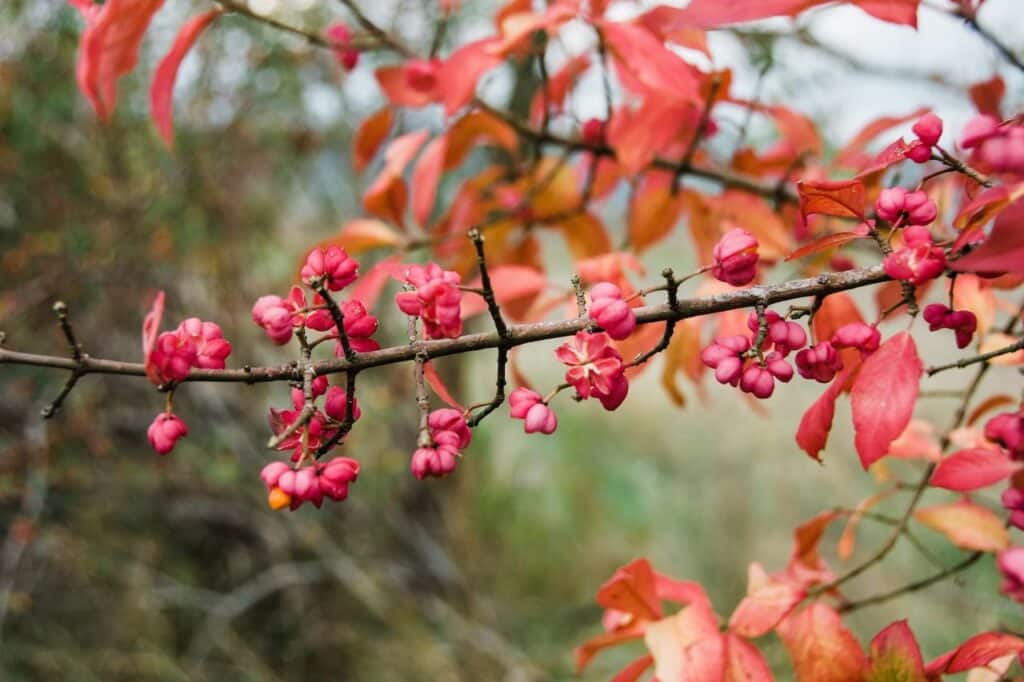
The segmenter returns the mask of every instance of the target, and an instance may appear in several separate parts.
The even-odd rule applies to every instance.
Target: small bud
[[[581,130],[581,137],[584,143],[595,146],[604,144],[605,140],[605,122],[596,118],[591,118],[583,123]]]

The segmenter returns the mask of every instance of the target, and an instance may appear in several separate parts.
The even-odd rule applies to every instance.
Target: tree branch
[[[814,296],[821,296],[880,283],[889,279],[880,265],[842,272],[826,273],[814,277],[732,291],[706,297],[679,300],[674,308],[667,303],[636,308],[638,325],[679,320],[754,306],[762,302],[769,304]],[[505,340],[496,332],[470,334],[454,339],[430,340],[358,354],[355,359],[335,358],[310,363],[317,376],[409,362],[422,352],[429,359],[506,346],[510,348],[546,340],[567,337],[590,327],[591,321],[585,317],[509,326]],[[70,358],[13,351],[0,347],[0,364],[26,365],[73,371],[77,368],[81,374],[146,375],[143,364],[83,356],[80,365]],[[256,367],[246,366],[241,369],[193,369],[183,382],[259,383],[303,380],[303,368],[293,363],[276,366]]]

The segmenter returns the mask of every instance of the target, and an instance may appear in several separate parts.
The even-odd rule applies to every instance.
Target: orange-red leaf
[[[966,255],[952,262],[952,269],[962,272],[978,272],[983,273],[1010,272],[1024,275],[1024,200],[1018,200],[1024,193],[1024,182],[1008,192],[1006,202],[1016,202],[1007,207],[996,220],[990,235],[982,244]],[[989,205],[998,206],[1001,200]]]
[[[807,410],[802,417],[796,435],[796,443],[812,458],[820,461],[820,453],[827,443],[829,433],[831,429],[834,417],[836,401],[843,390],[845,384],[850,375],[850,368],[844,368],[833,380],[818,399]]]
[[[483,74],[495,67],[502,61],[501,55],[493,53],[491,48],[495,43],[495,39],[483,39],[463,45],[452,53],[444,64],[440,72],[439,79],[442,85],[442,98],[445,108],[445,113],[450,116],[471,101],[478,83]]]
[[[878,633],[870,643],[870,667],[864,682],[925,682],[926,679],[923,660],[919,646],[905,619],[891,624]]]
[[[839,614],[825,603],[817,601],[800,611],[789,616],[780,623],[777,630],[794,664],[797,679],[808,682],[862,682],[867,662],[860,646],[853,634],[842,624]]]
[[[947,536],[953,544],[964,549],[975,551],[995,552],[1006,548],[1009,543],[1008,533],[1001,519],[987,508],[965,501],[933,506],[917,510],[914,514],[914,518],[921,523]]]
[[[913,338],[906,331],[889,338],[880,348],[863,362],[851,392],[851,398],[856,450],[865,469],[887,454],[890,444],[902,433],[909,423],[917,400],[922,367]]]
[[[394,118],[394,111],[389,105],[382,108],[362,121],[355,132],[353,142],[353,167],[358,172],[362,172],[372,160],[387,136],[392,126]]]
[[[785,259],[787,261],[802,258],[815,253],[837,247],[855,240],[866,238],[865,235],[858,234],[854,232],[841,232],[839,233],[829,234],[799,248],[788,255]]]
[[[864,183],[857,179],[837,181],[802,181],[797,184],[801,210],[805,217],[813,214],[817,214],[864,219],[864,208],[866,200]]]
[[[679,219],[683,205],[681,194],[673,192],[671,180],[658,180],[659,176],[648,176],[656,179],[645,181],[640,189],[634,194],[629,213],[629,227],[630,243],[637,254],[655,244],[670,234]]]
[[[836,164],[848,168],[859,168],[865,165],[870,159],[863,151],[869,142],[885,131],[898,125],[917,119],[930,110],[926,106],[903,116],[883,116],[868,123],[846,144],[836,157]]]
[[[172,120],[173,106],[173,91],[179,66],[191,47],[204,29],[223,13],[223,8],[216,8],[192,18],[183,25],[170,49],[161,61],[155,73],[150,92],[151,114],[158,131],[169,148],[173,146],[174,133]]]

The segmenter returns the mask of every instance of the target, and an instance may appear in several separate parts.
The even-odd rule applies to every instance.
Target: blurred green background
[[[265,411],[288,400],[283,386],[188,385],[175,400],[192,433],[165,459],[149,450],[144,431],[163,401],[144,380],[87,376],[55,419],[42,423],[37,410],[58,392],[63,375],[23,368],[0,368],[0,680],[540,680],[573,678],[572,648],[601,630],[593,592],[620,564],[646,554],[663,573],[703,582],[723,618],[743,596],[750,560],[777,571],[789,557],[792,527],[830,506],[851,506],[876,489],[848,445],[848,412],[842,406],[824,467],[809,461],[793,443],[796,422],[820,390],[806,381],[783,387],[764,417],[714,384],[680,411],[657,386],[657,361],[615,416],[589,404],[558,403],[560,429],[554,437],[527,436],[500,411],[478,430],[456,476],[419,483],[407,471],[416,429],[409,367],[382,368],[360,378],[363,417],[345,449],[365,467],[347,502],[288,514],[269,511],[257,473],[267,461]],[[173,1],[160,14],[135,73],[122,81],[118,115],[101,127],[75,87],[73,73],[80,21],[74,9],[56,0],[6,0],[0,7],[0,323],[12,349],[58,354],[66,352],[50,306],[64,299],[87,353],[138,360],[140,323],[156,289],[168,291],[167,326],[190,314],[218,321],[235,347],[231,365],[283,362],[289,352],[270,345],[248,317],[258,295],[285,291],[304,249],[359,214],[358,196],[367,181],[351,172],[348,149],[353,126],[377,101],[367,67],[347,84],[329,57],[235,16],[224,18],[182,69],[185,95],[176,99],[177,149],[162,148],[148,120],[146,90],[153,65],[193,6]],[[988,558],[959,579],[848,618],[863,642],[896,617],[909,617],[929,659],[983,628],[1023,627],[1018,608],[997,596],[995,572]],[[903,544],[883,566],[850,586],[851,595],[869,595],[934,571],[928,559]],[[491,354],[441,363],[466,403],[491,391]],[[556,375],[548,343],[522,352],[524,367],[540,384]],[[603,680],[643,649],[638,645],[600,656],[584,679]],[[689,259],[682,238],[647,259],[651,271]],[[936,558],[951,564],[960,554],[927,530],[919,533]],[[308,26],[323,26],[333,9],[316,6],[289,15]],[[382,342],[400,342],[404,327],[395,315],[382,311]],[[773,666],[786,671],[785,652],[772,635],[760,643]],[[858,557],[885,531],[863,524]],[[921,407],[945,424],[950,406],[937,399]],[[429,21],[432,2],[408,10]],[[838,526],[823,546],[832,558]],[[954,387],[951,376],[928,388]]]

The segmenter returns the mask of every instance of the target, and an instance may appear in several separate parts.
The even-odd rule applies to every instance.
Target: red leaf
[[[751,564],[748,570],[748,584],[747,595],[736,608],[729,621],[729,626],[732,631],[744,637],[751,638],[760,637],[773,629],[805,597],[805,591],[793,584],[773,578],[766,573],[760,564],[755,562]]]
[[[905,619],[891,624],[878,633],[870,643],[870,668],[864,682],[889,682],[896,680],[903,682],[926,682],[923,660],[919,646]]]
[[[851,392],[851,398],[856,448],[865,469],[886,454],[891,443],[900,436],[910,421],[918,395],[922,367],[913,338],[906,332],[900,332],[884,342],[879,349],[863,362]]]
[[[979,113],[991,115],[1001,119],[1001,105],[1006,89],[1005,83],[1001,75],[997,74],[990,79],[974,84],[968,89],[971,99]]]
[[[630,243],[637,254],[668,236],[677,223],[683,208],[682,194],[673,191],[672,179],[661,174],[646,174],[640,188],[633,195],[629,212],[629,227]]]
[[[920,0],[853,0],[853,4],[868,14],[878,19],[891,23],[917,28],[917,11]]]
[[[443,65],[439,75],[445,112],[449,116],[468,104],[473,98],[477,84],[484,74],[502,62],[502,56],[494,53],[489,49],[497,42],[490,38],[469,43],[460,47],[451,54]]]
[[[153,16],[162,5],[164,0],[108,0],[102,5],[76,1],[71,3],[79,9],[88,24],[81,36],[76,74],[79,87],[92,104],[101,121],[109,120],[117,103],[117,80],[132,70],[137,63],[139,46]]]
[[[995,552],[1006,548],[1009,543],[1009,535],[1001,519],[994,513],[988,509],[967,501],[932,506],[917,510],[914,514],[914,518],[923,525],[942,533],[956,546],[973,551]]]
[[[390,131],[394,118],[394,111],[390,106],[386,106],[369,116],[360,123],[354,135],[353,144],[353,168],[360,173],[372,160]]]
[[[780,16],[794,17],[808,9],[825,4],[831,0],[709,0],[694,0],[683,9],[660,7],[650,13],[652,18],[643,17],[646,23],[658,22],[664,31],[690,26],[704,29]],[[919,0],[845,0],[876,18],[892,23],[916,26],[916,11]]]
[[[161,324],[165,303],[165,292],[161,290],[156,295],[150,311],[144,319],[142,330],[142,343],[145,369],[147,376],[153,384],[159,386],[165,382],[150,358],[155,347]]]
[[[427,145],[418,161],[412,175],[412,211],[414,219],[423,227],[427,224],[436,199],[437,191],[443,172],[448,143],[448,135],[441,135],[433,140]]]
[[[854,232],[840,232],[822,237],[797,249],[788,255],[784,260],[789,261],[805,257],[809,255],[840,246],[855,240],[867,238],[865,236]]]
[[[800,196],[800,207],[804,216],[819,214],[864,219],[864,208],[866,200],[864,185],[859,179],[838,181],[804,181],[798,182],[798,189]]]
[[[980,272],[984,273],[1005,272],[1024,274],[1024,200],[1018,200],[1003,211],[996,220],[990,235],[981,245],[966,255],[952,262],[952,269],[962,272]],[[1024,182],[1011,193],[1011,198],[1024,192]]]
[[[451,395],[445,384],[431,362],[427,361],[423,366],[424,377],[436,395],[448,406],[461,412],[464,411],[464,407]]]
[[[696,102],[700,100],[700,79],[698,71],[674,52],[669,49],[652,33],[642,25],[602,21],[599,25],[618,72],[627,88],[640,95],[653,95],[660,99],[687,102]]]
[[[979,489],[993,484],[1011,476],[1022,467],[1021,463],[1012,461],[1004,451],[985,448],[973,448],[955,452],[941,461],[932,475],[930,482],[932,486],[963,492]]]
[[[796,435],[796,442],[810,457],[820,461],[820,453],[827,443],[829,433],[833,422],[836,402],[850,374],[850,368],[845,368],[833,380],[823,393],[802,416]]]
[[[818,600],[801,611],[786,618],[779,624],[777,631],[793,661],[797,679],[809,681],[848,682],[862,682],[866,666],[866,659],[857,640],[843,625],[839,615],[833,608]]]
[[[903,116],[884,116],[874,120],[864,126],[838,154],[835,163],[839,166],[850,168],[860,168],[870,160],[863,151],[869,142],[883,132],[898,125],[915,120],[930,110],[925,107]]]
[[[680,129],[684,114],[687,108],[685,104],[676,101],[648,98],[644,105],[635,110],[622,106],[615,110],[607,129],[608,144],[615,152],[616,158],[624,173],[631,175],[637,173],[649,165],[659,151],[664,150]]]
[[[1012,635],[993,632],[985,632],[972,637],[959,646],[955,651],[940,658],[939,660],[949,658],[938,669],[932,668],[940,661],[934,661],[928,665],[928,673],[939,672],[953,674],[985,666],[997,659],[1009,655],[1018,654],[1024,650],[1024,639]]]
[[[179,66],[195,41],[207,26],[223,13],[223,8],[216,8],[191,19],[182,26],[173,44],[158,66],[152,84],[150,93],[151,115],[161,136],[169,148],[173,146],[174,133],[172,121],[173,106],[173,90]]]
[[[501,265],[489,268],[489,274],[496,301],[499,306],[505,307],[515,303],[530,303],[547,287],[548,279],[540,270],[525,265]],[[487,311],[487,306],[482,296],[470,294],[462,297],[461,314],[462,318],[468,318]],[[482,283],[479,276],[466,286],[479,288]],[[522,315],[509,314],[514,320]],[[526,306],[514,306],[519,309]]]
[[[605,608],[618,610],[641,619],[649,620],[660,619],[663,613],[655,590],[655,574],[647,558],[640,558],[618,569],[612,577],[599,588],[596,597],[597,603]]]

